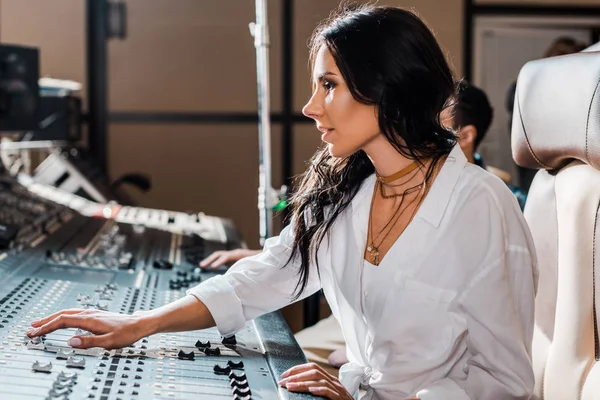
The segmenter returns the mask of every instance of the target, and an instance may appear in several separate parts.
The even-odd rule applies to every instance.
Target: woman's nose
[[[302,109],[302,113],[306,116],[313,119],[317,119],[321,117],[323,113],[323,107],[315,103],[315,97],[313,96]]]

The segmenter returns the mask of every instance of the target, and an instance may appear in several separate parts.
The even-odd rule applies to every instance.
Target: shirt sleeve
[[[528,400],[533,392],[534,378],[531,362],[531,348],[534,320],[534,301],[536,289],[536,274],[532,267],[532,257],[526,248],[514,247],[507,250],[501,258],[484,269],[472,280],[459,303],[466,315],[468,328],[467,349],[469,356],[466,363],[467,376],[465,380],[455,380],[444,378],[417,392],[417,397],[423,400],[499,399],[508,400]]]
[[[233,334],[245,326],[246,321],[281,308],[291,303],[299,276],[300,261],[298,257],[286,265],[292,250],[293,238],[293,221],[288,227],[284,228],[279,236],[267,239],[262,252],[254,256],[241,259],[230,268],[224,275],[211,278],[186,292],[194,296],[206,305],[214,319],[220,334],[225,336]],[[315,266],[311,263],[308,284],[297,301],[307,297],[321,289],[320,280]]]

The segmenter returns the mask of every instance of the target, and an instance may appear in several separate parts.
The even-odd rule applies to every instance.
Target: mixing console
[[[7,228],[4,251],[0,250],[0,399],[98,399],[102,400],[146,398],[159,399],[277,399],[306,397],[277,388],[277,377],[292,366],[306,361],[280,313],[273,313],[248,322],[243,330],[232,337],[223,338],[213,329],[181,333],[161,334],[145,338],[127,348],[108,351],[98,348],[86,350],[72,349],[66,341],[75,334],[88,334],[74,329],[62,330],[31,340],[24,335],[31,321],[65,308],[82,308],[127,313],[152,309],[184,296],[187,288],[219,272],[205,272],[197,268],[198,261],[212,251],[242,245],[232,223],[216,217],[93,203],[109,211],[84,215],[81,210],[92,210],[92,203],[72,198],[56,202],[62,193],[39,187],[35,191],[6,179],[0,188],[0,223]],[[73,204],[86,205],[78,210]]]

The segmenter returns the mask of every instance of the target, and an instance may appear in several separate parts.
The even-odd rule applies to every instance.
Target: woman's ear
[[[461,147],[474,146],[477,135],[477,131],[474,125],[468,125],[461,128],[458,132],[458,142]]]

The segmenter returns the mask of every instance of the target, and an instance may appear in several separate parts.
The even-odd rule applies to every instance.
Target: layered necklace
[[[374,188],[373,199],[371,203],[369,217],[368,233],[369,239],[365,252],[369,260],[373,265],[378,266],[381,260],[379,248],[391,232],[404,212],[416,203],[409,221],[413,218],[424,196],[427,186],[427,179],[425,178],[419,183],[410,187],[399,193],[386,194],[385,187],[400,187],[405,185],[412,181],[422,169],[422,165],[416,161],[406,167],[390,176],[384,177],[376,173],[376,180]],[[377,235],[373,235],[373,208],[375,197],[378,191],[383,199],[399,198],[399,204],[392,215],[390,219]],[[407,196],[416,192],[421,192],[412,197],[404,207]],[[390,184],[399,180],[403,180],[393,184]]]

